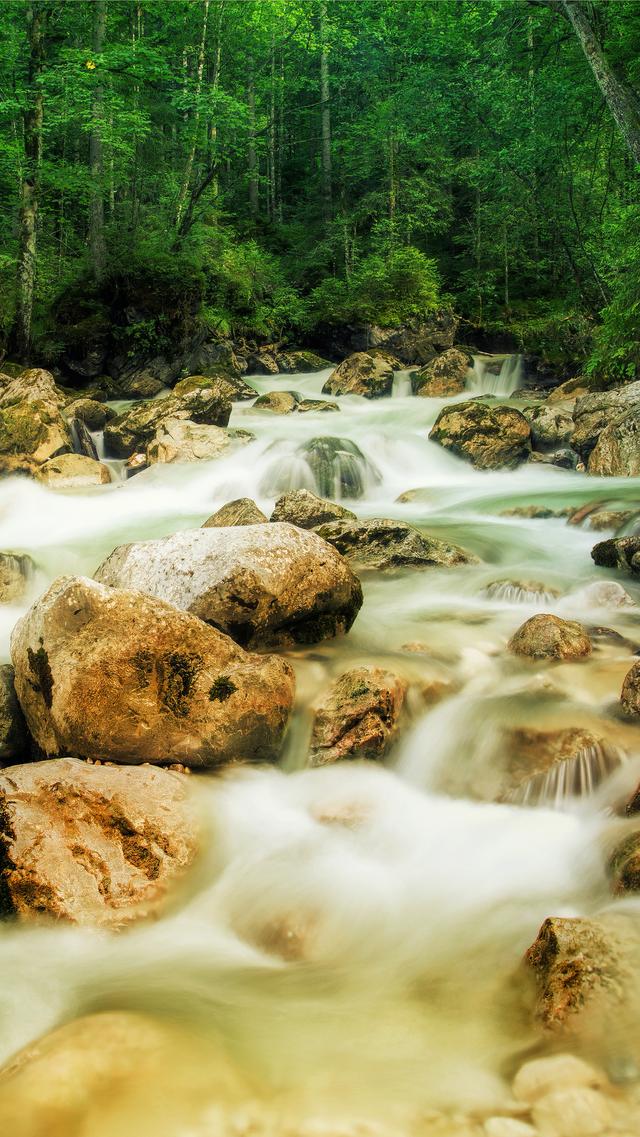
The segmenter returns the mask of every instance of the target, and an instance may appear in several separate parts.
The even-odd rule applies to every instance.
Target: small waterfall
[[[305,488],[325,498],[336,500],[361,498],[373,486],[378,485],[382,477],[377,469],[356,444],[347,439],[330,436],[319,436],[292,450],[287,447],[280,447],[282,455],[267,471],[260,485],[260,491],[266,496],[276,496],[296,489]]]
[[[477,394],[489,394],[501,397],[507,397],[511,395],[521,386],[524,372],[523,358],[519,353],[506,356],[473,355],[474,362],[467,379],[467,389]]]
[[[505,797],[509,802],[529,807],[538,806],[560,809],[571,799],[584,798],[592,796],[603,781],[628,759],[625,752],[607,743],[597,743],[581,750],[571,758],[556,762],[548,771],[533,775]]]
[[[513,604],[539,604],[545,607],[557,599],[557,593],[547,590],[544,585],[536,582],[498,581],[492,583],[482,590],[479,595],[486,599]]]
[[[412,387],[410,375],[408,371],[402,371],[394,374],[392,390],[392,398],[404,398],[412,395]]]

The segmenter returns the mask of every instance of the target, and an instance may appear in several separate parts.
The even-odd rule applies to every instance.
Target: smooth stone
[[[15,761],[26,760],[29,756],[31,741],[23,714],[16,694],[14,682],[14,669],[10,664],[0,665],[0,764],[10,764]]]
[[[253,500],[249,498],[242,498],[226,503],[203,523],[202,528],[211,528],[260,524],[268,522],[268,518],[261,511]]]
[[[448,567],[467,564],[479,564],[478,558],[459,547],[421,533],[411,525],[389,519],[373,519],[366,521],[336,521],[319,526],[317,532],[351,561],[368,568],[389,569],[408,567]]]
[[[287,414],[295,412],[297,409],[299,399],[293,392],[279,391],[273,391],[262,395],[257,399],[253,405],[253,409],[267,411],[277,414]]]
[[[250,432],[230,429],[208,424],[201,424],[186,420],[168,418],[158,427],[155,437],[146,447],[146,457],[148,464],[215,460],[241,445],[251,442],[254,437]]]
[[[341,505],[320,497],[305,489],[299,489],[283,495],[277,500],[270,518],[270,522],[288,522],[304,529],[311,529],[324,523],[343,519],[356,520],[356,514]]]
[[[511,654],[536,659],[574,660],[587,658],[592,652],[591,642],[582,625],[574,621],[567,621],[551,614],[541,613],[530,618],[517,630],[508,643],[507,649]]]
[[[549,1093],[568,1088],[585,1087],[596,1089],[606,1084],[605,1076],[581,1058],[570,1053],[560,1053],[531,1060],[519,1068],[512,1085],[512,1091],[515,1098],[528,1104],[532,1104]]]
[[[226,427],[231,413],[231,401],[227,396],[210,389],[196,389],[179,396],[173,394],[162,399],[141,402],[121,414],[106,424],[104,434],[105,447],[111,456],[128,459],[132,454],[144,450],[156,435],[159,429],[169,420],[177,418],[219,427]]]
[[[613,1118],[612,1110],[607,1100],[597,1091],[584,1087],[573,1087],[567,1089],[557,1090],[536,1102],[532,1111],[532,1117],[541,1137],[596,1137],[607,1129]]]
[[[394,368],[388,357],[362,352],[356,352],[345,359],[331,374],[322,389],[322,394],[341,395],[358,395],[372,399],[391,395]],[[394,361],[398,367],[398,362]]]
[[[403,677],[382,668],[369,666],[356,668],[344,673],[335,680],[316,708],[310,746],[310,765],[315,767],[334,763],[346,759],[379,759],[384,756],[396,735],[409,684]]]
[[[109,484],[111,480],[111,472],[105,464],[90,457],[78,454],[65,454],[50,459],[41,466],[36,475],[36,479],[50,488],[57,489],[80,489],[93,486]]]
[[[479,400],[470,400],[445,407],[441,410],[429,435],[430,441],[437,443],[456,456],[466,460],[479,469],[513,468],[527,460],[530,453],[530,427],[525,417],[513,407],[487,405]]]
[[[458,348],[452,347],[437,356],[411,376],[412,388],[415,395],[423,397],[434,397],[438,398],[454,396],[464,392],[470,365],[470,358],[466,353]]]

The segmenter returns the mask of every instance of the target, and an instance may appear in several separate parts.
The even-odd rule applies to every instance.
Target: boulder
[[[166,375],[158,374],[153,360],[150,365],[123,372],[119,374],[117,382],[120,396],[129,399],[150,399],[159,394],[167,385],[168,379]]]
[[[349,560],[367,568],[390,569],[406,567],[444,567],[479,563],[478,558],[460,547],[421,533],[411,525],[390,519],[372,519],[367,521],[340,520],[320,525],[316,531]]]
[[[202,528],[212,528],[251,525],[267,523],[267,518],[252,499],[242,498],[226,503],[203,523]]]
[[[144,450],[153,439],[158,431],[168,420],[177,418],[226,428],[231,412],[231,403],[228,398],[208,389],[198,389],[181,396],[172,395],[162,399],[139,403],[106,424],[104,435],[105,445],[108,453],[115,457],[126,458],[137,452]]]
[[[146,448],[146,459],[148,464],[215,460],[233,449],[252,441],[254,437],[250,432],[225,428],[177,418],[166,418],[158,427],[155,436]]]
[[[62,577],[37,601],[15,627],[10,641],[17,695],[34,739],[46,755],[66,755],[125,763],[219,767],[238,761],[271,761],[278,756],[293,702],[294,682],[290,666],[278,657],[248,654],[225,634],[165,602],[131,590],[113,589],[82,577]],[[204,536],[231,532],[227,530],[196,531]]]
[[[362,586],[344,559],[316,534],[285,524],[187,530],[159,540],[121,546],[98,568],[97,579],[114,587],[139,588],[197,616],[230,635],[241,644],[263,647],[314,643],[349,630],[362,604]]]
[[[186,793],[190,782],[182,775],[151,767],[136,769],[89,764],[70,758],[13,766],[0,774],[0,874],[3,912],[27,920],[47,917],[83,925],[120,926],[159,912],[172,886],[192,862],[197,850],[197,817]]]
[[[277,414],[288,414],[296,411],[299,399],[295,393],[284,391],[273,391],[262,395],[256,399],[253,409],[267,411]]]
[[[596,565],[607,568],[623,570],[635,574],[640,574],[640,535],[606,539],[595,545],[591,551],[591,556]]]
[[[226,373],[209,376],[197,375],[189,376],[179,381],[173,389],[173,393],[179,398],[197,391],[207,391],[232,401],[240,401],[254,399],[257,391],[247,383],[238,375]]]
[[[26,456],[38,464],[58,455],[71,452],[73,445],[70,429],[59,410],[54,403],[40,400],[30,400],[20,403],[0,406],[0,455],[15,455]]]
[[[465,390],[469,367],[469,358],[465,352],[452,347],[434,358],[421,369],[412,375],[412,387],[414,394],[427,397],[447,397],[460,394]]]
[[[9,603],[19,603],[26,595],[35,567],[33,560],[28,554],[16,554],[9,552],[0,552],[0,604]]]
[[[276,358],[275,351],[271,351],[264,349],[251,354],[248,359],[248,368],[250,373],[274,375],[279,373],[279,367]]]
[[[49,372],[40,368],[33,368],[22,371],[17,377],[0,376],[0,407],[4,407],[34,402],[47,404],[52,408],[60,410],[66,406],[68,399],[64,392],[56,385],[53,375]]]
[[[574,427],[573,419],[569,412],[559,407],[545,404],[540,406],[525,408],[523,413],[530,426],[532,446],[537,450],[546,451],[569,447]]]
[[[576,376],[562,382],[550,392],[546,400],[548,404],[555,405],[559,403],[563,403],[567,406],[571,406],[575,404],[576,399],[587,394],[593,393],[594,389],[591,378],[589,379],[583,376]]]
[[[239,379],[243,372],[247,370],[247,363],[236,350],[235,345],[229,340],[209,340],[202,343],[193,350],[184,362],[184,366],[193,374],[199,373],[205,376],[223,376],[230,380]]]
[[[452,347],[455,341],[459,321],[450,308],[442,308],[432,313],[426,318],[410,321],[398,327],[386,328],[375,325],[368,325],[352,333],[349,340],[355,351],[367,351],[373,348],[389,351],[406,364],[425,364],[435,355]]]
[[[322,389],[322,394],[341,395],[358,395],[371,399],[391,395],[393,383],[393,367],[385,358],[365,352],[357,352],[347,357],[331,374]]]
[[[78,418],[69,417],[68,420],[70,427],[74,450],[75,453],[91,458],[97,461],[99,458],[98,451],[93,436],[84,422]]]
[[[105,464],[90,457],[75,453],[62,455],[50,459],[41,466],[36,475],[36,479],[48,487],[56,489],[79,489],[91,486],[109,484],[111,480],[111,474],[109,468]]]
[[[513,468],[526,460],[530,452],[530,428],[524,416],[512,407],[486,404],[476,400],[471,400],[445,407],[441,410],[429,435],[430,440],[437,443],[455,455],[466,460],[479,469]]]
[[[610,530],[616,531],[637,515],[637,510],[610,510],[596,510],[589,515],[588,520],[588,528],[596,532]]]
[[[627,673],[624,679],[620,697],[622,709],[626,715],[635,719],[640,718],[640,662],[637,662]]]
[[[626,836],[615,848],[609,857],[608,870],[614,893],[618,895],[640,893],[640,831],[636,831]]]
[[[330,368],[331,363],[310,350],[290,350],[276,353],[276,360],[279,371],[284,374],[311,373]]]
[[[340,409],[337,403],[328,400],[314,399],[302,399],[298,404],[297,409],[299,413],[315,412],[320,413],[331,413],[339,411]]]
[[[310,766],[321,766],[345,759],[379,759],[383,757],[396,734],[408,687],[406,680],[400,676],[378,667],[359,667],[344,673],[332,685],[316,709],[311,739]]]
[[[578,451],[584,461],[588,460],[602,432],[640,402],[640,381],[610,390],[597,392],[584,395],[576,400],[573,415],[575,425],[571,441],[573,448]],[[629,440],[628,436],[623,447],[628,448]]]
[[[319,497],[304,488],[283,495],[276,502],[270,518],[270,522],[288,522],[304,529],[311,529],[319,525],[336,520],[347,519],[355,521],[357,516],[345,507]]]
[[[588,458],[587,468],[588,474],[602,476],[637,477],[640,473],[640,392],[637,402],[607,425],[601,432]]]
[[[507,650],[513,654],[534,659],[575,660],[587,658],[592,653],[591,641],[584,628],[578,622],[564,620],[554,615],[541,613],[531,617],[517,630],[507,645]]]
[[[14,668],[10,665],[0,665],[0,764],[9,764],[15,761],[24,761],[28,759],[30,751],[30,739],[25,720],[16,695],[14,681]]]
[[[68,403],[65,409],[65,415],[68,420],[81,420],[90,431],[99,431],[104,429],[106,422],[116,416],[115,412],[103,403],[91,398],[78,398]]]

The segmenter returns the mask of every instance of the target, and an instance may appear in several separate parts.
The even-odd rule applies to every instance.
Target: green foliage
[[[437,307],[439,300],[439,283],[435,262],[412,246],[392,251],[386,259],[378,255],[372,255],[364,259],[353,272],[348,281],[336,278],[328,278],[312,292],[310,299],[310,316],[313,322],[330,324],[351,323],[378,323],[384,326],[397,326],[416,317],[423,317]]]

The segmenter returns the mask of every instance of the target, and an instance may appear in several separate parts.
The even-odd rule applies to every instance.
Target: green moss
[[[51,708],[52,704],[54,682],[46,650],[45,651],[41,638],[40,645],[36,651],[28,647],[27,656],[30,670],[35,680],[32,684],[33,689],[41,694],[47,708]]]
[[[230,696],[236,692],[237,687],[227,675],[221,675],[216,678],[209,691],[209,697],[210,701],[218,701],[225,702]]]

